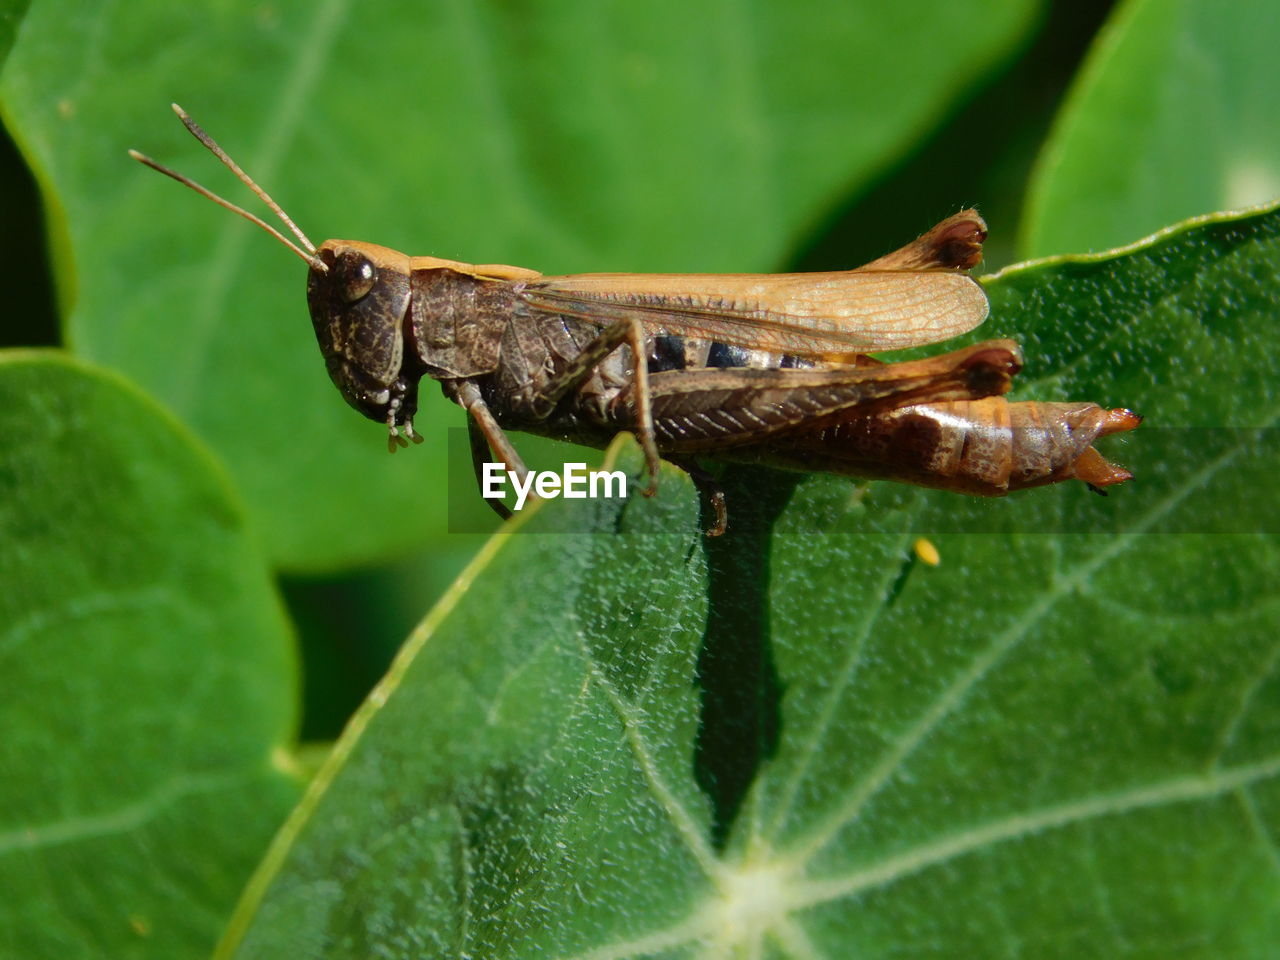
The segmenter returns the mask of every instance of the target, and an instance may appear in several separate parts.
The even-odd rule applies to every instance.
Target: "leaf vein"
[[[673,949],[700,939],[706,935],[709,929],[706,914],[699,910],[683,922],[667,929],[658,931],[633,940],[602,946],[574,956],[567,960],[622,960],[626,958],[653,955],[660,951]]]
[[[788,956],[801,960],[823,960],[824,955],[815,947],[801,926],[789,917],[783,916],[771,929],[770,936]]]
[[[1240,727],[1252,708],[1257,693],[1268,679],[1273,676],[1280,662],[1280,640],[1277,640],[1268,653],[1260,669],[1243,687],[1237,707],[1230,719],[1224,726],[1214,753],[1208,764],[1209,769],[1213,769],[1219,766],[1223,757],[1230,748]]]
[[[1275,873],[1280,876],[1280,848],[1277,848],[1275,839],[1264,822],[1247,785],[1243,785],[1236,790],[1236,796],[1243,807],[1250,826],[1258,838],[1264,850]]]
[[[776,839],[784,824],[793,804],[801,782],[807,773],[812,761],[834,718],[837,707],[861,664],[868,637],[886,606],[889,594],[899,575],[899,570],[891,564],[886,564],[885,574],[879,586],[879,601],[873,605],[864,617],[850,648],[850,652],[824,702],[811,734],[801,749],[801,755],[794,771],[785,786],[770,828],[770,839]],[[900,552],[908,540],[905,534],[899,541],[896,552]]]
[[[258,773],[241,771],[233,773],[186,775],[173,778],[148,795],[109,811],[69,817],[45,824],[21,827],[0,833],[0,855],[40,849],[125,833],[141,828],[160,815],[164,809],[188,797],[204,793],[213,793],[248,781]]]
[[[799,882],[788,901],[789,910],[805,909],[881,887],[987,847],[1098,818],[1128,814],[1135,811],[1214,798],[1237,791],[1250,784],[1280,775],[1280,754],[1260,762],[1228,770],[1175,778],[1123,791],[1091,797],[1030,813],[1018,814],[977,826],[904,852],[849,874]]]
[[[593,679],[600,685],[620,719],[629,744],[655,797],[698,864],[709,877],[717,877],[721,873],[720,864],[694,819],[681,803],[660,773],[656,760],[641,732],[641,722],[631,705],[627,703],[605,675],[583,642],[583,654],[588,664]]]

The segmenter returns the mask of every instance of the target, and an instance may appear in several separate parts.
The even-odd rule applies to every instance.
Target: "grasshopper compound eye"
[[[374,264],[366,257],[353,253],[345,253],[337,259],[334,270],[336,283],[344,300],[349,303],[354,303],[367,295],[375,285],[378,275]]]

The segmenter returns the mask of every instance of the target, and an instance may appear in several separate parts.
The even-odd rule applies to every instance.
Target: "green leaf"
[[[216,466],[168,416],[113,374],[105,374],[55,353],[0,353],[0,674],[4,679],[0,710],[0,955],[31,960],[43,957],[181,958],[206,956],[252,866],[297,794],[297,778],[281,769],[284,746],[293,731],[295,676],[289,632],[260,554]]]
[[[65,238],[58,264],[71,348],[132,377],[195,428],[227,462],[278,562],[294,568],[322,568],[387,555],[444,529],[443,423],[461,424],[461,415],[426,385],[425,449],[388,458],[381,429],[349,411],[327,380],[305,313],[301,266],[255,229],[127,161],[125,148],[138,148],[237,197],[244,195],[163,109],[172,98],[184,104],[318,241],[330,236],[367,239],[419,254],[528,265],[553,273],[592,270],[750,270],[776,266],[838,199],[865,183],[905,150],[1027,32],[1036,5],[1028,0],[888,6],[876,2],[690,5],[672,0],[639,4],[568,0],[542,5],[452,2],[383,4],[374,15],[341,0],[264,6],[245,1],[205,8],[149,1],[83,12],[50,2],[34,4],[0,90],[8,123],[38,172]]]
[[[1249,218],[1219,218],[1171,229],[1154,244],[1112,256],[1048,261],[1007,270],[991,281],[997,328],[1025,330],[1032,394],[1128,404],[1149,414],[1143,428],[1107,448],[1139,473],[1106,501],[1065,485],[988,503],[879,483],[851,496],[849,480],[740,469],[728,472],[730,533],[707,541],[690,486],[669,474],[656,501],[592,502],[594,533],[554,533],[583,521],[558,500],[496,538],[419,629],[344,736],[252,883],[219,954],[236,958],[418,956],[593,958],[656,957],[1269,957],[1280,934],[1277,835],[1280,830],[1280,618],[1274,477],[1279,467],[1274,316],[1280,301],[1280,210]],[[941,551],[939,568],[916,563],[911,543],[923,531]],[[1231,475],[1251,460],[1264,485],[1232,490]],[[1240,427],[1268,428],[1260,448],[1241,441]],[[1009,532],[996,534],[1005,507],[1015,515]]]
[[[1217,210],[1238,209],[1280,198],[1280,126],[1273,97],[1280,84],[1280,64],[1274,54],[1274,38],[1280,34],[1280,7],[1268,0],[1250,0],[1229,4],[1198,3],[1193,0],[1130,0],[1120,6],[1098,39],[1042,153],[1028,201],[1020,248],[1026,256],[1105,249],[1136,240],[1169,223]]]

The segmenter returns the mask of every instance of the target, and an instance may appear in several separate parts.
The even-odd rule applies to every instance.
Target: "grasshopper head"
[[[185,176],[134,150],[129,153],[138,161],[179,182],[264,229],[308,264],[308,302],[316,335],[330,375],[348,403],[370,418],[387,424],[390,433],[389,446],[406,445],[397,428],[403,427],[405,436],[417,441],[412,426],[420,368],[408,374],[402,373],[404,326],[410,303],[410,261],[407,256],[379,245],[352,241],[330,240],[317,249],[288,215],[180,106],[172,106],[186,128],[269,207],[299,242],[295,243],[257,216],[223,198]]]
[[[410,261],[408,255],[375,244],[342,240],[327,240],[317,251],[318,262],[308,272],[307,297],[314,330],[331,379],[350,405],[368,417],[392,427],[408,425],[407,433],[413,437],[410,421],[416,406],[417,376],[407,376],[403,373],[405,324],[410,303]]]

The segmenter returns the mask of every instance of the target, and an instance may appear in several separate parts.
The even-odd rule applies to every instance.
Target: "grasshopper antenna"
[[[328,267],[316,254],[316,248],[301,230],[273,199],[244,172],[206,132],[195,123],[181,107],[175,103],[172,107],[189,131],[264,201],[272,211],[276,213],[307,249],[301,248],[259,217],[221,197],[187,177],[161,164],[136,150],[130,149],[128,155],[145,165],[183,184],[223,207],[251,221],[274,236],[313,268],[323,273],[328,273]]]
[[[226,152],[177,104],[173,102],[171,106],[189,132],[217,157],[277,215],[298,239],[309,253],[315,254],[317,249],[296,224],[270,196],[232,160]]]

